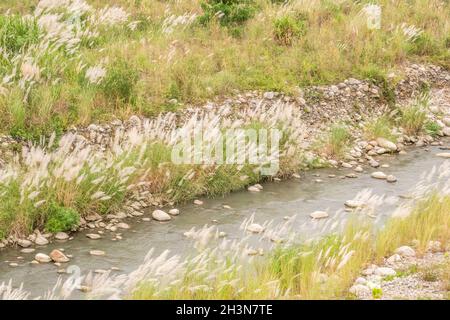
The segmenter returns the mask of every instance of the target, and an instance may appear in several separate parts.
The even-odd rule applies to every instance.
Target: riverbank
[[[2,245],[17,244],[28,247],[34,243],[45,244],[57,233],[59,238],[68,238],[67,231],[88,228],[98,228],[114,232],[122,227],[128,228],[121,220],[130,216],[141,217],[145,208],[173,207],[176,203],[192,200],[201,195],[217,196],[255,184],[265,178],[256,171],[261,165],[219,165],[213,161],[208,164],[176,165],[171,160],[171,149],[186,136],[192,137],[199,127],[210,134],[207,140],[202,141],[204,148],[213,146],[223,130],[228,128],[279,129],[283,133],[279,154],[280,171],[270,179],[297,177],[300,171],[311,167],[338,166],[356,169],[348,178],[355,177],[364,165],[378,167],[377,157],[384,153],[401,152],[405,145],[439,145],[438,136],[449,135],[449,72],[433,66],[411,66],[404,70],[406,78],[394,89],[399,98],[409,94],[414,96],[391,107],[382,99],[373,95],[379,88],[366,82],[352,79],[336,86],[312,88],[324,98],[309,103],[268,92],[257,98],[249,97],[247,103],[237,103],[242,97],[213,106],[209,104],[180,114],[166,113],[155,119],[142,119],[134,116],[126,124],[93,125],[85,129],[75,130],[64,135],[55,147],[52,139],[38,146],[26,147],[30,144],[6,144],[7,150],[23,148],[22,154],[6,156],[2,174],[2,196],[5,200],[0,207],[0,230],[3,237]],[[179,213],[174,209],[173,215],[163,214],[165,221]],[[23,237],[35,229],[39,229],[27,239]],[[327,111],[330,106],[334,111],[332,119]],[[353,109],[354,104],[361,107],[357,110]],[[251,143],[246,145],[247,149],[252,149]],[[270,157],[263,164],[270,164]],[[315,112],[304,111],[314,108]]]

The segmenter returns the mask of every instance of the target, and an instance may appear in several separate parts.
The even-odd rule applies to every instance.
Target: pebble
[[[193,203],[196,205],[203,205],[203,201],[196,199],[196,201],[195,199]]]
[[[48,255],[41,253],[39,253],[35,255],[35,260],[39,262],[40,263],[47,263],[52,261],[52,259]]]
[[[379,179],[385,179],[387,178],[386,174],[380,171],[376,171],[378,172],[373,172],[371,175],[372,178]]]
[[[151,219],[147,217],[143,218],[142,217],[142,221],[147,222],[151,221]]]
[[[101,238],[102,237],[98,234],[86,234],[86,237],[90,238],[88,239],[96,240]]]
[[[389,276],[395,276],[397,274],[395,270],[391,268],[387,267],[380,267],[375,270],[374,274],[377,275],[384,277]]]
[[[371,291],[369,287],[365,285],[359,284],[355,284],[357,285],[353,285],[348,291],[358,297],[362,297],[367,296],[371,294]]]
[[[388,175],[386,178],[387,182],[393,183],[397,181],[397,178],[393,175]]]
[[[379,138],[377,139],[376,140],[377,144],[381,147],[386,149],[390,151],[396,151],[397,149],[397,148],[396,144],[384,138]]]
[[[362,201],[352,200],[348,200],[343,204],[347,207],[352,208],[359,208],[364,206],[365,205]]]
[[[57,234],[56,232],[55,239],[60,240],[66,240],[70,237],[69,236],[67,233],[63,232],[58,232]]]
[[[36,236],[35,242],[36,244],[41,246],[46,245],[50,242],[44,237],[40,234]]]
[[[450,159],[450,153],[440,153],[436,154],[436,156],[444,158]]]
[[[22,253],[27,253],[25,254],[29,253],[32,253],[36,250],[33,248],[25,248],[19,251]]]
[[[260,192],[260,189],[255,186],[249,186],[247,189],[248,191],[253,192]]]
[[[251,232],[254,233],[260,233],[264,231],[264,227],[256,223],[253,223],[248,226],[247,226],[246,230]]]
[[[340,165],[344,168],[351,168],[354,167],[350,164],[346,162],[344,162]]]
[[[56,249],[52,251],[49,256],[54,262],[61,263],[65,263],[69,261],[70,259],[60,251]]]
[[[169,214],[175,216],[180,214],[180,213],[179,209],[173,208],[174,209],[170,209],[168,212]]]
[[[129,225],[123,222],[116,224],[116,228],[117,227],[121,229],[129,229],[130,227]]]
[[[170,221],[172,219],[170,215],[165,212],[161,210],[154,210],[152,213],[152,218],[155,220],[163,222],[166,221]]]
[[[399,254],[400,256],[407,257],[414,257],[416,254],[414,249],[408,246],[401,246],[395,250],[395,253]]]
[[[18,267],[18,263],[13,263],[15,262],[11,263],[10,262],[9,266],[14,267]]]
[[[29,240],[23,239],[19,239],[17,242],[19,246],[24,247],[22,248],[26,248],[32,245],[32,242]]]
[[[380,166],[379,162],[378,162],[375,160],[371,159],[369,162],[369,165],[375,168],[379,167]]]
[[[233,208],[231,206],[227,205],[225,205],[221,206],[225,209],[231,210]]]
[[[361,166],[357,166],[354,170],[357,172],[359,172],[359,173],[364,171],[362,167]]]
[[[315,211],[311,213],[310,212],[310,217],[314,219],[321,219],[326,218],[330,215],[327,212],[323,211]]]
[[[104,256],[106,253],[104,251],[100,250],[92,250],[88,253],[90,253],[90,255],[97,256]]]

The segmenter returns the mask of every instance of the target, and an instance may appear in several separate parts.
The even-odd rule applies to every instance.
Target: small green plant
[[[48,219],[45,225],[45,229],[50,232],[68,231],[73,227],[77,225],[79,221],[79,216],[76,210],[69,208],[64,207],[54,204],[52,204],[49,209],[48,215]]]
[[[343,125],[334,125],[331,129],[327,136],[323,142],[323,152],[330,156],[340,157],[350,142],[352,138],[348,128]]]
[[[437,123],[433,121],[427,121],[424,126],[425,131],[430,135],[434,137],[438,135],[438,134],[441,129],[438,123]]]
[[[277,43],[281,45],[290,46],[294,41],[294,40],[299,38],[306,33],[306,19],[299,17],[284,16],[277,18],[274,22],[274,38]]]
[[[424,281],[430,282],[434,282],[438,281],[439,277],[439,274],[437,270],[433,268],[428,268],[423,271],[421,276]]]
[[[207,0],[200,5],[203,10],[203,14],[199,18],[199,22],[204,25],[208,23],[215,18],[218,19],[221,26],[229,26],[234,27],[242,24],[254,16],[256,9],[255,4],[253,0]]]
[[[372,297],[375,299],[381,299],[382,297],[382,289],[380,288],[373,288],[372,291]]]
[[[128,63],[124,60],[119,60],[113,64],[108,71],[106,76],[102,84],[103,91],[107,97],[114,100],[118,100],[122,102],[130,102],[134,95],[134,91],[138,78],[138,72]]]
[[[428,97],[420,97],[413,105],[405,107],[400,109],[400,117],[399,122],[400,126],[404,129],[405,133],[409,135],[416,135],[422,132],[424,128],[427,118],[425,110],[428,105]]]
[[[364,131],[365,138],[369,140],[380,138],[384,138],[389,140],[393,140],[395,138],[392,132],[392,122],[388,117],[384,116],[382,116],[366,124]]]

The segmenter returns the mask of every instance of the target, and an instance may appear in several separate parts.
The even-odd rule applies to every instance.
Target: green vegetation
[[[318,150],[324,153],[329,156],[337,157],[341,157],[346,149],[347,149],[352,139],[352,137],[347,127],[343,125],[334,125],[330,130],[327,136],[319,142]]]
[[[56,30],[73,29],[74,13],[67,8],[57,8],[48,12],[63,13],[55,23],[45,19],[39,22],[43,14],[34,11],[38,4],[37,0],[12,1],[5,0],[0,3],[0,45],[5,54],[0,54],[0,77],[11,79],[0,88],[0,118],[3,133],[11,133],[17,137],[37,140],[40,135],[63,132],[72,125],[87,125],[94,122],[128,117],[132,114],[149,115],[182,107],[188,103],[200,103],[215,96],[229,95],[238,90],[273,90],[293,94],[298,86],[334,83],[350,77],[371,79],[382,87],[385,98],[390,102],[394,100],[392,86],[385,74],[405,61],[430,62],[449,67],[449,33],[448,14],[450,5],[447,1],[433,0],[393,1],[383,0],[378,2],[382,10],[382,29],[369,29],[363,11],[366,1],[328,1],[220,0],[142,1],[114,0],[110,1],[86,0],[92,9],[82,15],[79,26],[83,32],[79,43],[72,41],[68,33],[49,32],[53,26]],[[86,80],[87,69],[101,66],[107,73],[92,83]],[[100,10],[106,5],[123,7],[122,14],[108,15]],[[35,15],[35,19],[22,18],[28,14]]]
[[[409,135],[417,135],[423,131],[425,126],[427,122],[427,118],[426,109],[428,106],[428,97],[424,97],[419,99],[415,103],[411,105],[400,109],[400,116],[398,121],[399,125],[403,128],[404,132]]]
[[[392,120],[386,116],[382,116],[366,124],[364,128],[364,135],[367,140],[373,140],[379,138],[384,138],[394,142],[395,135],[392,133],[393,125]]]

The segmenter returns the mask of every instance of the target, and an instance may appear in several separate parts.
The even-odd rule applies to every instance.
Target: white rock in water
[[[253,186],[259,189],[259,190],[263,190],[263,186],[260,184],[256,184]]]
[[[180,213],[179,209],[173,208],[175,209],[170,209],[168,213],[171,215],[175,216],[180,214]]]
[[[50,257],[54,262],[63,263],[68,262],[69,260],[69,258],[60,251],[55,249],[50,253]]]
[[[352,165],[349,163],[344,162],[340,165],[344,168],[352,168]]]
[[[104,251],[98,250],[92,250],[89,252],[91,255],[98,256],[102,256],[106,254]]]
[[[374,167],[375,168],[379,167],[380,166],[379,162],[378,162],[375,160],[371,159],[369,162],[370,166]]]
[[[450,158],[450,153],[440,153],[436,154],[436,156],[444,158]]]
[[[253,223],[246,227],[247,231],[249,231],[253,233],[260,233],[264,231],[264,227],[263,227],[260,225],[256,223]]]
[[[260,189],[255,186],[249,186],[247,189],[248,191],[253,192],[260,192]]]
[[[20,251],[22,253],[31,253],[35,251],[35,249],[33,248],[25,248]]]
[[[203,205],[203,201],[196,199],[196,201],[195,199],[193,203],[196,205]]]
[[[311,218],[316,219],[320,219],[327,218],[329,216],[327,212],[323,211],[315,211],[310,214],[310,216]]]
[[[404,257],[414,257],[416,255],[414,249],[408,246],[401,246],[395,250],[395,254],[396,253]]]
[[[22,248],[26,248],[32,245],[32,242],[29,240],[23,239],[19,239],[17,242],[19,246],[24,247]]]
[[[388,175],[386,178],[387,182],[393,183],[397,181],[397,178],[393,175]]]
[[[374,275],[378,275],[383,277],[388,276],[394,276],[396,275],[396,271],[394,269],[387,267],[380,267],[376,269],[374,273],[376,274]]]
[[[117,224],[116,223],[116,227],[123,229],[128,229],[131,227],[127,224],[122,222]]]
[[[35,260],[41,263],[47,263],[52,261],[52,259],[47,255],[42,253],[38,253],[37,255],[36,253]]]
[[[152,213],[152,218],[158,221],[170,221],[171,219],[170,215],[165,212],[161,210],[154,210]]]
[[[383,148],[388,149],[390,151],[396,151],[397,149],[397,148],[396,144],[384,138],[379,138],[376,140],[379,146]]]
[[[362,201],[352,200],[348,200],[344,203],[346,207],[353,208],[359,208],[364,206],[365,205]]]
[[[60,240],[66,240],[70,237],[69,236],[67,233],[63,232],[58,232],[57,234],[56,232],[55,239]]]
[[[101,238],[102,237],[98,234],[86,234],[86,237],[90,238],[88,239],[96,240]]]
[[[371,175],[372,178],[379,179],[386,179],[387,177],[388,176],[384,173],[380,171],[376,171],[378,172],[373,172]]]
[[[359,284],[355,284],[357,285],[353,285],[348,291],[358,297],[370,296],[371,295],[371,291],[370,288],[365,285]]]
[[[36,237],[35,242],[38,245],[47,245],[49,242],[45,237],[40,234],[39,233]]]

